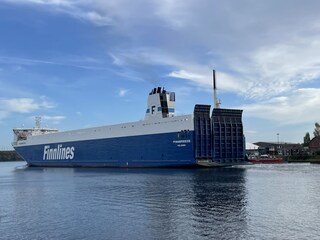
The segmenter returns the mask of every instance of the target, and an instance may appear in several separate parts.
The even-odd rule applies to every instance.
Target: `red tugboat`
[[[248,161],[249,162],[255,164],[277,164],[284,163],[284,159],[280,157],[276,157],[268,155],[269,154],[263,154],[265,155],[255,156],[249,156]]]

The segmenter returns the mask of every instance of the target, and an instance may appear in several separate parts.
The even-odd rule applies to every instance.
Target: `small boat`
[[[262,154],[264,155],[256,156],[249,156],[248,158],[248,162],[255,164],[275,164],[284,163],[284,159],[281,157],[279,157],[271,156],[267,154]]]

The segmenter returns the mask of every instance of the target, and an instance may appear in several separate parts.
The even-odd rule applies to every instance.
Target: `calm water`
[[[320,239],[320,165],[294,164],[248,166],[239,168],[211,169],[85,169],[51,168],[25,168],[23,162],[13,162],[11,163],[0,163],[0,239]]]

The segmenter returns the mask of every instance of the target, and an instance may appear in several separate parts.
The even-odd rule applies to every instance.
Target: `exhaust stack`
[[[216,84],[215,74],[215,70],[213,70],[213,83],[214,99],[214,108],[218,108],[219,109],[221,104],[220,100],[218,98]]]

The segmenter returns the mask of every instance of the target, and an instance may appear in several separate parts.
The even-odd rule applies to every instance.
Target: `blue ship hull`
[[[22,156],[30,166],[82,167],[164,167],[187,166],[196,166],[197,162],[194,156],[193,132],[189,132],[188,138],[182,139],[177,139],[177,133],[169,133],[127,137],[110,138],[104,139],[69,142],[64,143],[48,144],[20,147],[16,147],[17,153]],[[73,159],[47,159],[44,153],[45,148],[58,148],[59,145],[64,147],[71,146],[74,148],[73,155]]]

